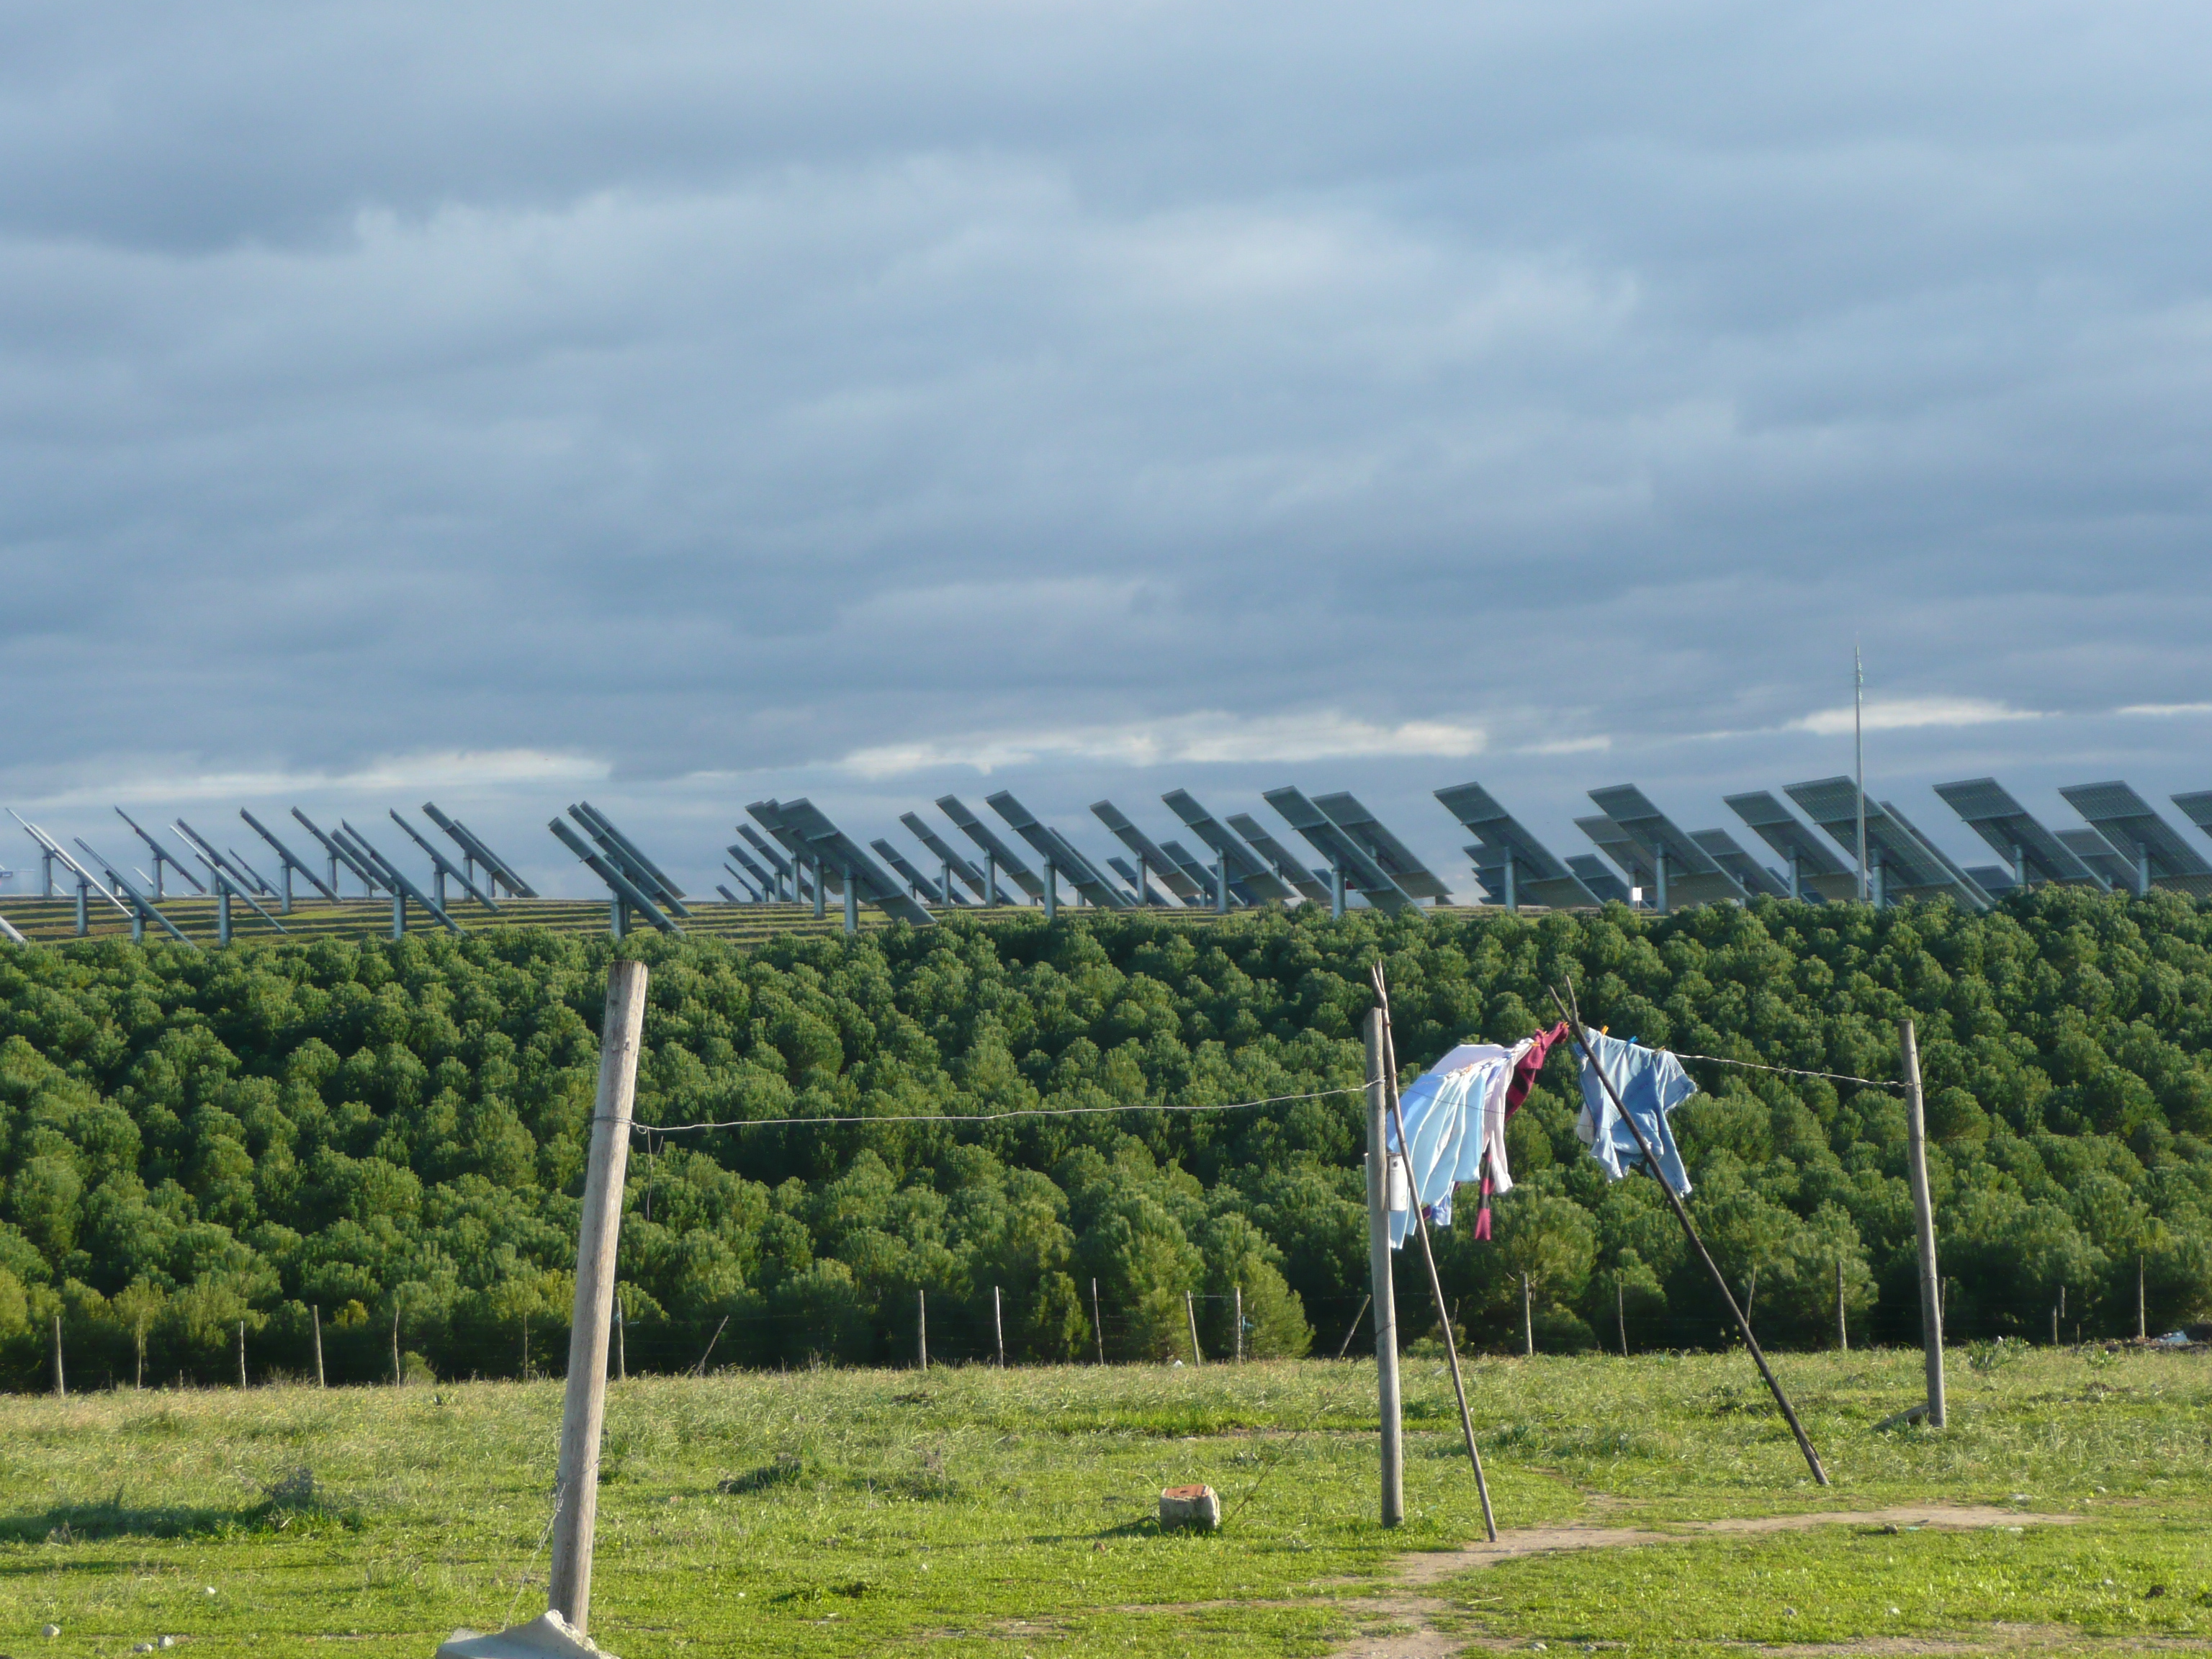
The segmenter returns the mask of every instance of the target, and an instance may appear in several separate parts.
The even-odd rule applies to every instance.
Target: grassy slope
[[[1229,1368],[734,1374],[619,1384],[609,1409],[610,1481],[603,1487],[594,1633],[627,1659],[678,1652],[863,1654],[926,1643],[936,1653],[1316,1654],[1352,1631],[1399,1550],[1442,1547],[1478,1535],[1479,1522],[1441,1365],[1407,1361],[1409,1525],[1393,1537],[1373,1527],[1372,1367],[1310,1362]],[[1598,1516],[1645,1523],[1939,1498],[2085,1514],[2075,1527],[1875,1535],[1850,1528],[1518,1560],[1451,1581],[1458,1621],[1474,1637],[1694,1649],[1726,1639],[1814,1640],[1966,1630],[1994,1620],[2053,1625],[2086,1641],[2212,1630],[2212,1566],[2198,1528],[2212,1474],[2212,1371],[2193,1356],[2038,1351],[1983,1373],[1956,1355],[1952,1430],[1875,1433],[1872,1424],[1915,1395],[1913,1354],[1790,1356],[1784,1371],[1837,1479],[1832,1493],[1814,1490],[1742,1356],[1480,1362],[1470,1373],[1503,1524]],[[0,1651],[109,1655],[167,1632],[207,1652],[268,1651],[304,1637],[359,1635],[348,1653],[422,1656],[456,1624],[484,1627],[540,1605],[559,1383],[319,1391],[296,1388],[0,1401]],[[1267,1484],[1218,1538],[1159,1537],[1148,1520],[1160,1486],[1200,1478],[1236,1502],[1264,1473]],[[304,1465],[323,1493],[314,1504],[269,1496]]]

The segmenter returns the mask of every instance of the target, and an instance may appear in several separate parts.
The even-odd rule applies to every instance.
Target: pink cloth
[[[1520,1109],[1540,1073],[1552,1047],[1568,1036],[1571,1028],[1564,1020],[1547,1030],[1539,1032],[1516,1048],[1516,1061],[1505,1095],[1504,1116],[1507,1121]],[[1492,1177],[1486,1168],[1480,1183],[1481,1201],[1472,1234],[1474,1238],[1486,1241],[1492,1237]]]

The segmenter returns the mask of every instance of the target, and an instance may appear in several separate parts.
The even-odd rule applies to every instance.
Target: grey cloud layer
[[[2185,7],[1407,7],[1355,18],[1338,8],[1012,4],[726,9],[46,9],[12,22],[0,107],[0,690],[18,720],[0,787],[20,799],[196,772],[356,778],[380,757],[475,750],[578,756],[609,769],[635,812],[688,836],[697,773],[875,808],[901,790],[825,764],[864,750],[975,747],[1206,719],[1480,728],[1486,773],[1562,814],[1581,787],[1636,769],[1656,791],[1794,763],[1808,737],[1771,735],[1839,699],[1851,636],[1865,636],[1884,696],[1983,699],[2077,719],[1957,731],[1966,757],[2063,771],[2082,735],[2184,784],[2197,725],[2087,719],[2118,705],[2202,700],[2210,297],[2205,18]],[[1106,787],[1097,755],[1042,750],[1018,787],[1079,805]],[[1401,754],[1346,767],[1407,803],[1469,767]],[[1954,751],[1924,732],[1885,751],[1899,767],[1942,769]],[[1207,760],[1182,777],[1278,781]],[[1609,738],[1616,756],[1518,752]]]

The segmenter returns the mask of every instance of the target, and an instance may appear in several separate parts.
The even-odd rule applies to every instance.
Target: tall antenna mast
[[[1855,693],[1854,697],[1854,728],[1856,799],[1856,837],[1857,859],[1857,893],[1860,902],[1867,902],[1869,896],[1866,848],[1866,821],[1863,726],[1863,669],[1858,641],[1854,642]]]

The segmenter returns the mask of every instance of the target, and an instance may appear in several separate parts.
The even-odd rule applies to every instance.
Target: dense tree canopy
[[[621,948],[652,964],[639,1117],[667,1130],[637,1139],[621,1256],[629,1365],[793,1363],[906,1359],[924,1293],[935,1358],[990,1352],[995,1288],[1011,1358],[1156,1357],[1188,1352],[1187,1292],[1209,1354],[1228,1350],[1240,1297],[1248,1353],[1335,1350],[1366,1288],[1362,1103],[1352,1092],[1215,1113],[1137,1109],[948,1125],[930,1116],[1055,1108],[1190,1107],[1356,1088],[1370,961],[1386,963],[1407,1075],[1465,1036],[1512,1041],[1549,1021],[1548,986],[1571,975],[1588,1018],[1650,1044],[1880,1080],[1897,1076],[1899,1017],[1914,1017],[1923,1048],[1950,1332],[2046,1337],[2063,1295],[2065,1334],[2133,1331],[2138,1269],[2157,1326],[2206,1316],[2212,1283],[2212,915],[2168,895],[2142,901],[2046,889],[1980,918],[1938,904],[1887,910],[1765,902],[1678,915],[1253,915],[1206,926],[1131,915],[1010,916],[743,951],[713,942],[586,942],[526,932],[190,951],[120,943],[0,951],[0,1361],[19,1385],[41,1376],[55,1314],[80,1377],[230,1375],[241,1322],[257,1367],[307,1370],[318,1316],[332,1379],[390,1375],[393,1354],[444,1375],[561,1367],[605,958]],[[1677,1115],[1701,1230],[1772,1342],[1832,1342],[1839,1294],[1856,1338],[1908,1339],[1917,1328],[1903,1107],[1896,1090],[1692,1062],[1705,1092]],[[1519,1187],[1498,1203],[1495,1240],[1438,1235],[1445,1285],[1476,1343],[1518,1343],[1526,1274],[1541,1346],[1719,1342],[1723,1314],[1648,1178],[1609,1184],[1573,1138],[1576,1072],[1563,1047],[1511,1131]],[[679,1124],[848,1117],[868,1121],[681,1131]],[[1401,1275],[1407,1328],[1425,1317]]]

